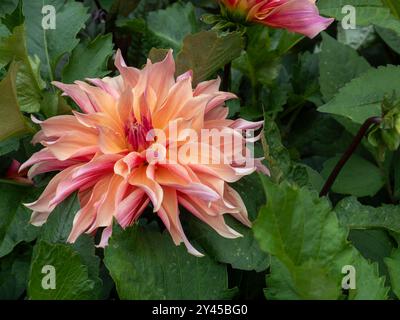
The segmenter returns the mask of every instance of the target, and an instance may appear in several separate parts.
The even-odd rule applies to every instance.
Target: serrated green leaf
[[[359,197],[375,195],[383,186],[385,181],[381,171],[377,166],[357,155],[353,155],[344,166],[332,187],[332,191],[336,193],[352,195]],[[339,155],[328,160],[324,163],[321,174],[326,180],[341,157]]]
[[[26,32],[27,36],[28,51],[30,55],[38,55],[41,62],[41,72],[45,79],[53,80],[56,66],[61,56],[72,51],[79,41],[76,37],[78,33],[84,26],[84,24],[88,17],[87,10],[81,3],[73,1],[66,2],[62,0],[43,0],[39,1],[24,1],[23,6],[23,10],[25,17]],[[46,5],[50,5],[54,7],[56,14],[55,29],[42,28],[42,20],[44,16],[41,9]]]
[[[349,289],[349,300],[384,300],[388,299],[389,288],[385,286],[385,277],[380,277],[377,263],[371,263],[367,260],[356,250],[353,248],[347,250],[340,255],[335,262],[336,268],[341,271],[344,265],[355,267],[355,289]]]
[[[342,200],[336,205],[335,210],[336,211],[341,224],[351,229],[364,229],[383,228],[400,234],[400,207],[396,205],[390,205],[384,204],[379,207],[375,207],[363,205],[354,197],[349,197]]]
[[[317,109],[321,112],[324,112],[332,114],[344,116],[356,123],[362,124],[367,118],[374,116],[379,116],[381,113],[381,104],[385,96],[395,93],[400,96],[400,67],[391,65],[369,70],[345,85],[331,101]]]
[[[34,248],[30,272],[28,288],[28,298],[34,300],[84,300],[96,298],[95,286],[95,282],[89,278],[88,267],[84,265],[81,258],[78,253],[74,251],[71,247],[65,244],[52,244],[41,240]],[[42,279],[46,276],[46,272],[42,272],[44,266],[50,266],[54,267],[55,273],[55,289],[45,289],[42,285]]]
[[[112,34],[108,34],[103,36],[99,36],[88,44],[80,43],[73,51],[68,63],[64,68],[62,74],[62,79],[64,83],[72,83],[76,80],[82,80],[86,78],[98,78],[103,77],[110,71],[107,71],[107,62],[113,51]]]
[[[119,297],[123,299],[137,299],[141,300],[154,299],[224,299],[232,296],[232,291],[228,289],[228,282],[226,266],[215,262],[206,256],[201,258],[190,255],[183,246],[175,246],[168,233],[161,234],[157,231],[135,226],[122,231],[115,228],[108,246],[105,250],[105,263],[115,281]]]
[[[342,297],[341,291],[342,267],[349,264],[364,264],[369,282],[362,282],[357,289],[357,295],[365,299],[386,298],[387,290],[384,286],[384,279],[379,278],[378,273],[373,272],[374,266],[365,261],[354,248],[350,247],[346,240],[348,230],[340,226],[337,218],[326,199],[318,198],[318,193],[312,193],[304,187],[300,188],[284,182],[280,185],[276,185],[263,178],[267,199],[267,205],[261,209],[260,214],[254,226],[255,237],[259,242],[262,249],[273,256],[271,263],[271,273],[267,278],[267,287],[266,292],[267,298],[274,299],[338,299]],[[350,294],[350,298],[354,298],[354,292]]]
[[[201,31],[201,32],[185,37],[182,49],[177,58],[177,74],[181,74],[189,70],[193,70],[193,82],[196,84],[210,77],[226,64],[239,56],[244,45],[243,38],[239,32],[230,33],[226,35],[219,35],[215,32],[211,31]]]
[[[183,39],[188,35],[199,31],[199,24],[195,14],[194,7],[190,2],[185,4],[177,2],[166,8],[161,10],[150,12],[147,18],[148,29],[161,41],[161,47],[169,47],[173,49],[177,52],[181,48]]]
[[[370,68],[369,63],[362,57],[358,55],[356,51],[349,47],[338,42],[326,33],[322,33],[323,40],[319,62],[320,74],[319,83],[324,100],[327,102],[334,97],[337,92],[347,83],[351,80],[359,76]]]

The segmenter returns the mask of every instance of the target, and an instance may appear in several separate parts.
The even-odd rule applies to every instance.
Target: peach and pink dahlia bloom
[[[72,115],[60,115],[41,121],[34,119],[42,128],[31,141],[45,146],[21,166],[21,170],[30,167],[28,174],[29,179],[46,172],[58,171],[37,201],[25,205],[33,211],[31,221],[35,225],[42,225],[56,206],[74,192],[78,193],[81,208],[76,214],[68,241],[73,242],[83,233],[95,233],[99,228],[103,229],[100,245],[105,246],[111,233],[114,219],[124,228],[136,222],[146,208],[151,207],[161,220],[177,245],[183,241],[189,252],[195,255],[202,255],[189,242],[184,233],[180,220],[180,206],[213,228],[223,237],[235,238],[241,235],[224,223],[224,214],[229,214],[247,226],[251,226],[245,206],[240,196],[229,184],[253,172],[261,163],[254,159],[251,166],[236,161],[235,155],[242,154],[247,147],[228,148],[223,142],[216,145],[209,142],[207,138],[190,139],[184,134],[186,130],[197,133],[205,129],[223,130],[231,138],[255,141],[258,137],[248,138],[238,131],[262,128],[262,122],[249,122],[243,119],[227,120],[228,110],[224,105],[225,100],[235,98],[235,94],[219,91],[220,79],[202,82],[193,89],[191,72],[184,73],[175,79],[175,64],[171,50],[163,61],[153,64],[150,60],[142,70],[127,66],[118,50],[114,62],[121,75],[99,79],[87,79],[88,82],[77,81],[73,84],[53,83],[80,106],[81,112],[74,111]],[[206,154],[206,161],[181,150],[189,145],[191,150],[212,150]],[[225,161],[213,161],[217,156]]]
[[[281,28],[313,38],[328,27],[335,19],[329,18],[325,18],[319,15],[319,11],[315,3],[317,0],[220,0],[228,10],[235,16],[243,17],[248,21],[262,24],[276,28]]]

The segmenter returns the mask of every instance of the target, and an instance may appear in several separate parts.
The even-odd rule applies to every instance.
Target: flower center
[[[154,138],[152,131],[153,128],[150,120],[146,117],[142,117],[141,122],[138,122],[136,118],[132,117],[131,116],[131,120],[125,126],[125,133],[127,140],[131,147],[133,151],[139,152],[147,149],[149,145],[153,142]]]

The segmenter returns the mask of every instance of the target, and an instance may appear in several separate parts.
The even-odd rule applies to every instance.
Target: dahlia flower
[[[45,146],[21,166],[21,171],[30,166],[28,174],[30,179],[39,174],[52,171],[58,171],[37,201],[25,205],[33,211],[31,221],[34,225],[41,226],[56,206],[74,192],[78,193],[81,208],[77,213],[67,242],[73,242],[83,233],[94,233],[99,228],[103,229],[99,246],[105,246],[112,231],[112,224],[114,219],[124,228],[136,222],[146,207],[151,206],[162,221],[177,245],[183,241],[189,252],[195,255],[202,255],[189,242],[184,233],[180,220],[179,205],[217,231],[222,237],[235,238],[241,235],[225,224],[223,215],[228,213],[247,226],[251,225],[243,201],[239,195],[228,183],[234,182],[251,173],[258,167],[262,168],[260,161],[249,156],[245,145],[233,143],[233,148],[224,140],[215,144],[199,133],[205,130],[220,131],[237,142],[256,141],[258,137],[245,137],[242,132],[261,128],[262,122],[249,122],[243,119],[227,120],[228,111],[224,104],[226,100],[235,98],[235,94],[219,91],[220,79],[203,82],[192,88],[192,77],[190,71],[175,78],[175,64],[171,50],[163,61],[153,64],[150,60],[142,70],[127,66],[118,50],[114,62],[121,75],[99,79],[86,79],[90,83],[77,81],[73,84],[53,83],[77,103],[82,112],[73,111],[73,115],[60,115],[41,121],[32,119],[42,127],[31,141]],[[202,159],[195,155],[198,151]],[[214,161],[219,158],[224,161]]]
[[[321,17],[314,0],[220,0],[231,14],[234,16],[243,18],[247,21],[254,22],[277,28],[283,28],[293,32],[299,33],[307,36],[313,38],[328,27],[335,19]]]

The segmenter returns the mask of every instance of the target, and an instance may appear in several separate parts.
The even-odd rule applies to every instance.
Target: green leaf
[[[116,228],[114,230],[108,246],[105,250],[105,263],[115,281],[119,297],[123,299],[137,299],[142,300],[153,299],[157,300],[172,299],[221,299],[230,298],[233,290],[228,290],[228,282],[226,266],[213,261],[207,256],[200,258],[188,254],[183,245],[175,246],[168,232],[162,234],[149,228],[146,229],[138,226],[134,226],[122,231]]]
[[[400,54],[400,35],[393,31],[389,29],[379,27],[375,27],[375,29],[378,34],[385,42],[389,47],[397,53]]]
[[[339,280],[342,274],[331,271],[329,267],[337,254],[347,248],[346,240],[347,232],[339,226],[337,219],[326,199],[319,199],[316,193],[311,193],[305,188],[299,188],[284,182],[279,186],[265,180],[267,205],[261,209],[260,214],[253,227],[255,236],[263,250],[276,257],[280,262],[276,267],[278,273],[274,275],[274,263],[271,264],[271,275],[273,279],[270,287],[279,282],[279,286],[272,290],[277,290],[281,292],[282,277],[291,284],[297,299],[337,299],[340,294]],[[278,296],[277,292],[271,293],[267,292],[267,297]]]
[[[69,246],[64,244],[52,244],[41,240],[34,248],[30,272],[28,288],[28,298],[34,300],[85,300],[95,298],[96,294],[94,290],[95,286],[95,282],[89,278],[88,266],[84,265],[80,255]],[[56,289],[45,289],[42,285],[42,279],[46,276],[46,272],[42,272],[44,266],[53,266],[55,271],[55,279]]]
[[[319,62],[320,73],[320,77],[319,81],[324,100],[327,102],[334,97],[337,92],[347,83],[351,80],[359,76],[370,68],[369,63],[362,57],[358,55],[356,51],[349,47],[338,42],[326,33],[322,33],[323,40]]]
[[[20,25],[24,23],[24,17],[22,11],[22,0],[20,0],[17,6],[13,12],[4,14],[6,15],[1,20],[1,22],[12,32],[13,28]]]
[[[42,62],[41,71],[42,75],[47,79],[53,80],[56,66],[60,59],[63,55],[72,51],[79,41],[76,37],[78,33],[84,26],[84,24],[88,17],[87,10],[81,3],[73,1],[66,2],[62,0],[44,0],[40,1],[24,1],[23,6],[23,10],[25,17],[28,51],[30,55],[37,55]],[[44,16],[41,9],[46,5],[51,5],[55,8],[56,16],[56,25],[55,29],[47,29],[42,27],[42,20]]]
[[[237,69],[246,75],[250,79],[252,86],[255,86],[257,81],[269,86],[275,78],[276,79],[279,73],[279,68],[280,58],[278,53],[280,44],[279,36],[276,36],[275,43],[271,44],[270,33],[269,29],[262,26],[251,26],[246,33],[248,39],[245,51],[243,51],[240,57],[233,62],[233,67]],[[286,33],[277,32],[276,35],[280,34],[281,35]],[[271,48],[273,44],[275,50]]]
[[[0,3],[0,17],[4,16],[2,15],[10,14],[15,10],[18,5],[19,0],[2,0]]]
[[[262,138],[265,159],[268,164],[267,166],[271,173],[271,177],[274,182],[279,182],[285,179],[300,185],[306,185],[308,182],[308,176],[306,168],[302,165],[292,161],[290,154],[286,147],[282,144],[280,131],[277,125],[273,120],[266,116],[265,115],[264,128],[264,134]]]
[[[382,1],[386,6],[386,7],[390,8],[391,11],[393,15],[399,19],[400,19],[400,3],[396,0],[382,0]]]
[[[70,196],[55,208],[50,215],[46,222],[41,228],[39,238],[39,240],[54,244],[57,243],[65,244],[71,231],[74,218],[76,214],[80,209],[80,205],[77,193]],[[98,298],[102,284],[99,278],[99,269],[100,259],[95,254],[95,246],[93,237],[85,234],[80,236],[72,246],[73,250],[79,254],[84,265],[88,267],[88,271],[89,279],[93,281],[95,286],[94,293],[95,293],[94,297]]]
[[[37,237],[39,229],[30,224],[31,211],[22,204],[34,201],[37,197],[40,190],[36,189],[32,189],[25,186],[19,186],[7,184],[0,184],[0,195],[1,199],[0,204],[0,258],[10,253],[17,244],[24,241],[29,242],[33,240]]]
[[[362,124],[368,118],[374,116],[379,116],[381,113],[381,104],[385,96],[395,93],[400,96],[400,67],[390,65],[385,67],[381,67],[367,71],[357,78],[346,84],[332,100],[318,109],[319,111],[346,117],[356,123]]]
[[[8,255],[0,260],[0,300],[15,300],[20,299],[22,295],[26,289],[28,281],[28,276],[30,264],[32,250],[28,250],[24,249],[19,249]]]
[[[236,231],[244,236],[236,239],[227,239],[222,237],[214,230],[203,222],[191,216],[186,219],[189,221],[186,230],[191,239],[192,239],[202,247],[207,255],[220,262],[231,264],[233,268],[243,270],[254,270],[258,272],[265,270],[269,264],[269,256],[260,250],[258,243],[254,238],[251,228],[244,226],[233,218],[227,216],[225,219],[228,225]]]
[[[2,156],[8,153],[18,150],[18,149],[20,145],[19,141],[19,137],[13,137],[15,138],[10,138],[0,142],[0,156]]]
[[[19,68],[16,77],[16,85],[17,97],[21,111],[33,113],[34,112],[39,112],[42,100],[43,100],[42,91],[46,85],[40,77],[40,61],[36,55],[34,58],[29,57],[27,51],[25,33],[25,28],[23,25],[15,28],[10,36],[0,39],[0,66],[4,66],[13,60],[18,62]]]
[[[391,285],[393,291],[400,300],[400,249],[395,249],[393,253],[390,258],[386,258],[385,261],[386,264],[389,272]]]
[[[176,52],[181,48],[183,39],[188,35],[199,31],[199,24],[195,14],[195,7],[189,2],[185,4],[177,2],[165,9],[151,12],[148,14],[147,19],[148,29],[161,41],[161,47],[169,47],[175,50]]]
[[[65,243],[71,231],[72,227],[73,220],[76,214],[79,210],[80,206],[77,194],[73,194],[66,199],[53,210],[48,219],[41,229],[40,239],[52,243]]]
[[[358,50],[366,48],[373,44],[376,40],[376,36],[374,26],[359,27],[355,29],[344,29],[339,23],[338,28],[337,40],[341,43],[350,47],[356,50]]]
[[[324,0],[317,3],[321,14],[334,17],[340,22],[348,12],[343,13],[342,8],[348,4],[356,8],[356,20],[357,26],[367,26],[372,24],[378,26],[391,29],[400,34],[400,21],[392,14],[390,9],[384,6],[381,0]]]
[[[340,268],[345,265],[351,265],[355,268],[356,274],[356,289],[349,289],[349,300],[384,300],[388,299],[389,288],[385,286],[385,278],[380,276],[377,263],[371,263],[362,257],[360,253],[353,249],[354,250],[349,250],[341,257],[339,257],[336,263]]]
[[[364,229],[383,228],[400,234],[400,207],[396,205],[390,205],[384,204],[379,207],[375,207],[363,205],[354,197],[347,197],[342,200],[336,205],[335,210],[336,211],[341,224],[351,229]]]
[[[317,193],[312,193],[304,187],[300,188],[285,182],[279,185],[272,184],[268,179],[263,179],[268,201],[266,206],[262,208],[253,229],[262,249],[272,255],[271,266],[271,273],[267,278],[266,296],[270,299],[336,299],[341,298],[341,291],[342,267],[349,264],[362,264],[369,276],[369,282],[363,282],[357,286],[357,293],[367,299],[377,298],[377,291],[382,299],[387,291],[377,273],[373,272],[374,266],[365,261],[358,252],[347,243],[347,230],[339,225],[338,219],[325,198],[319,198]],[[373,286],[374,290],[369,293],[368,286]],[[354,292],[350,294],[350,298],[354,298]]]
[[[62,74],[62,79],[64,83],[72,83],[76,80],[82,80],[86,78],[98,78],[103,77],[108,73],[107,66],[108,59],[112,55],[113,51],[112,34],[108,34],[103,36],[99,36],[88,44],[80,43],[73,51],[68,63],[64,68]]]
[[[189,70],[193,70],[193,82],[196,84],[214,75],[223,66],[239,56],[244,45],[243,38],[239,32],[230,33],[225,35],[219,35],[215,32],[211,31],[202,31],[192,35],[188,35],[184,40],[182,49],[177,58],[177,74],[181,74]]]
[[[26,121],[20,110],[19,104],[17,99],[16,84],[15,85],[18,66],[15,62],[10,67],[7,75],[0,83],[0,97],[1,95],[0,104],[0,141],[3,141],[10,137],[27,133],[31,131],[31,130]]]
[[[353,195],[358,197],[371,196],[375,195],[384,185],[385,181],[380,169],[370,162],[355,154],[350,158],[341,171],[332,187],[332,191],[336,193]],[[326,180],[341,157],[339,155],[328,160],[324,164],[321,174]]]
[[[391,253],[393,248],[394,242],[385,230],[381,229],[369,229],[363,230],[351,229],[348,238],[356,249],[361,253],[364,258],[373,262],[377,262],[379,267],[379,274],[382,276],[388,277],[388,272],[386,267],[384,263],[384,258],[388,257]]]

